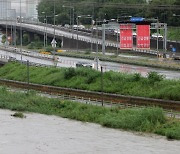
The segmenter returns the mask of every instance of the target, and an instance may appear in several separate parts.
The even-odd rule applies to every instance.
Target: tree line
[[[179,26],[180,24],[180,17],[174,15],[180,15],[180,1],[178,0],[149,0],[149,3],[147,3],[147,0],[65,0],[67,1],[61,0],[53,0],[55,1],[47,0],[42,0],[39,4],[37,8],[40,21],[43,22],[45,17],[47,18],[47,22],[53,24],[54,22],[54,17],[53,19],[54,11],[54,7],[55,9],[55,14],[58,15],[55,20],[56,24],[60,25],[76,23],[76,19],[78,15],[91,15],[94,20],[98,20],[100,21],[106,19],[106,20],[119,18],[123,16],[135,16],[147,18],[158,18],[159,22],[167,23],[170,26]],[[89,24],[91,19],[83,18],[79,21],[85,24]],[[132,7],[127,7],[130,6]],[[74,18],[73,16],[74,13]]]

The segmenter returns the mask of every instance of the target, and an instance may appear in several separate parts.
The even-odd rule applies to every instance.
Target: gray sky
[[[13,1],[11,5],[13,10],[14,9],[16,9],[19,13],[20,7],[20,3],[13,3]],[[25,3],[22,3],[21,6],[22,11],[24,12],[26,10],[26,6]]]
[[[20,11],[20,0],[11,0],[11,3],[12,9],[16,9],[17,13],[21,12]],[[22,13],[27,13],[26,10],[27,12],[26,3],[27,0],[21,0],[21,9]],[[28,3],[30,4],[34,4],[32,3],[37,4],[37,0],[28,0]]]

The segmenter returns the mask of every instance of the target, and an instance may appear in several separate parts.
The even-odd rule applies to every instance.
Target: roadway
[[[55,65],[52,55],[48,55],[40,54],[36,52],[30,52],[23,50],[22,60],[25,62],[28,60],[29,60],[29,62],[35,65],[39,65],[52,66],[57,65],[57,67],[71,67],[75,68],[77,62],[84,62],[92,64],[93,68],[96,69],[97,67],[97,62],[93,61],[94,60],[81,59],[69,57],[58,56],[58,59]],[[123,64],[118,63],[110,62],[99,61],[98,66],[99,71],[101,66],[103,67],[103,71],[110,71],[110,70],[118,72],[133,73],[139,73],[143,76],[146,77],[149,72],[154,71],[166,77],[166,79],[180,79],[180,72],[178,71],[173,71],[148,67],[138,66],[133,65]],[[12,57],[19,61],[21,60],[21,54],[18,48],[15,52],[12,47],[11,49],[11,53],[10,51],[6,51],[2,49],[1,48],[0,53],[1,57],[6,56],[7,58]]]

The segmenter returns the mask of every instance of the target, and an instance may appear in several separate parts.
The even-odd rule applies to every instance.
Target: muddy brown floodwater
[[[96,124],[86,123],[70,120],[54,116],[50,116],[39,114],[29,113],[25,113],[26,118],[22,119],[10,116],[15,112],[7,110],[0,110],[0,154],[178,154],[180,151],[180,141],[169,141],[164,137],[153,135],[142,135],[124,131],[106,128]]]

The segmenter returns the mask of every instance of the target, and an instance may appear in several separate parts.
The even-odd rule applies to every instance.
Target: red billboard
[[[133,42],[132,29],[132,25],[130,24],[120,24],[120,49],[132,49],[133,47]]]
[[[136,37],[137,43],[137,48],[142,49],[150,49],[150,25],[138,25],[136,26],[137,30],[137,39]]]

